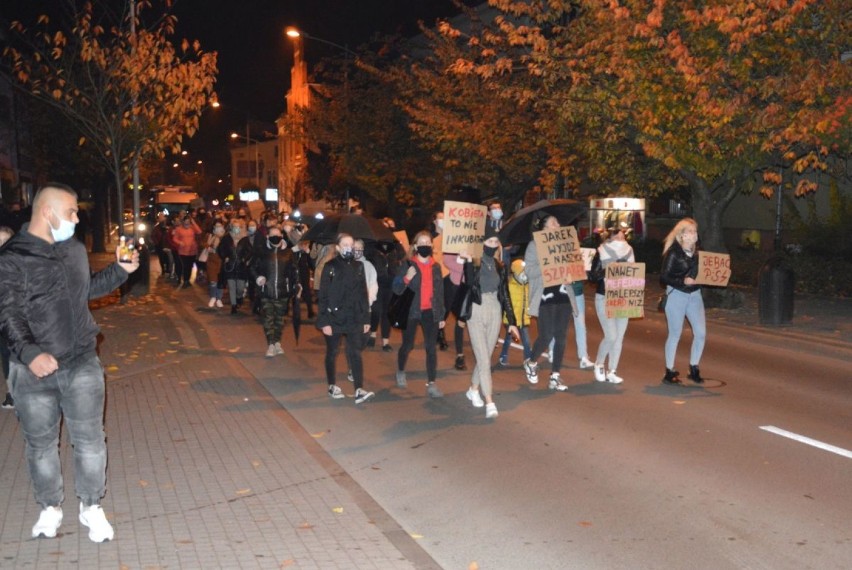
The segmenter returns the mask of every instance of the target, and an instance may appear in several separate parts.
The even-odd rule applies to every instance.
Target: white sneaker
[[[499,414],[496,406],[493,402],[486,405],[486,409],[485,412],[486,418],[491,419],[496,418]]]
[[[347,373],[347,380],[350,382],[354,382],[354,376],[352,371],[350,368]]]
[[[217,299],[215,303],[215,307],[220,308],[224,307],[223,303],[221,299]]]
[[[208,307],[212,309],[215,305],[216,301],[215,297],[211,297],[208,303]]]
[[[374,392],[368,391],[361,388],[357,388],[355,392],[355,403],[360,404],[368,400],[373,398],[375,396]]]
[[[275,347],[273,344],[269,344],[265,356],[268,358],[274,357],[276,353],[275,351]]]
[[[82,524],[90,529],[88,535],[90,540],[97,543],[101,543],[107,540],[112,540],[114,537],[114,530],[110,523],[108,522],[100,505],[93,505],[85,508],[81,501],[79,519]]]
[[[526,377],[529,383],[534,384],[538,383],[538,364],[530,359],[526,359],[523,363],[523,367],[526,375]]]
[[[331,398],[336,399],[340,399],[345,398],[345,394],[343,392],[340,387],[336,385],[330,385],[328,389],[328,393]]]
[[[472,405],[476,408],[480,408],[485,405],[482,399],[478,389],[471,388],[466,391],[466,397],[471,401]]]
[[[275,355],[280,355],[284,354],[284,351],[282,347],[280,342],[277,342],[273,345],[275,350]]]
[[[37,538],[43,536],[46,538],[54,538],[61,523],[64,516],[60,506],[55,507],[49,506],[42,510],[37,521],[32,529],[32,537]]]
[[[589,358],[585,356],[579,359],[579,368],[582,369],[588,369],[594,367],[594,363],[588,359]]]
[[[606,375],[606,381],[615,384],[619,384],[623,382],[623,378],[616,375],[615,370],[610,370]]]
[[[562,383],[559,373],[554,372],[550,376],[548,385],[549,389],[559,391],[564,391],[568,390],[568,386]]]
[[[603,366],[594,365],[594,368],[593,368],[595,380],[599,382],[603,382],[607,381],[606,378],[605,371]]]

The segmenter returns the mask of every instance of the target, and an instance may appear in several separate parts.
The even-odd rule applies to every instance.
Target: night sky
[[[227,134],[232,131],[244,132],[247,114],[254,120],[272,123],[285,109],[285,100],[293,58],[291,41],[284,35],[284,28],[293,25],[314,36],[354,49],[377,34],[402,33],[408,35],[416,35],[418,19],[432,26],[438,18],[456,15],[459,11],[450,0],[173,0],[173,11],[178,17],[178,27],[173,41],[177,46],[183,38],[199,40],[204,51],[218,51],[219,72],[216,90],[223,107],[205,111],[198,134],[183,146],[193,155],[204,158],[211,171],[228,171]],[[33,24],[37,14],[45,12],[54,13],[64,0],[4,0],[0,12],[5,20],[21,19],[25,24]],[[305,56],[310,68],[322,58],[336,55],[333,48],[306,38],[304,44]],[[162,0],[153,0],[154,8],[147,13],[163,8]],[[120,5],[121,0],[103,0],[113,5]],[[466,4],[478,4],[477,0],[466,0]],[[72,0],[79,5],[84,0]]]
[[[179,19],[177,37],[200,40],[203,49],[219,52],[219,73],[216,90],[223,107],[218,110],[205,112],[199,134],[185,145],[189,150],[210,157],[229,131],[244,132],[247,113],[254,119],[272,123],[285,109],[285,100],[293,58],[292,42],[284,35],[284,28],[292,25],[314,36],[354,49],[378,33],[387,34],[400,32],[411,36],[418,32],[418,19],[432,26],[438,18],[452,16],[460,12],[449,0],[176,0],[174,10]],[[306,38],[303,45],[309,68],[324,57],[335,56],[335,48]]]

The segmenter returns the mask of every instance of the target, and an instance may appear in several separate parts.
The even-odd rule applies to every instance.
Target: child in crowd
[[[523,347],[524,360],[531,358],[531,346],[529,334],[530,319],[529,310],[529,285],[527,276],[524,270],[526,265],[522,259],[515,259],[511,265],[511,272],[512,276],[508,281],[508,289]],[[508,366],[508,353],[512,340],[511,333],[507,331],[499,358],[499,366]],[[504,325],[509,326],[505,314],[503,320]]]

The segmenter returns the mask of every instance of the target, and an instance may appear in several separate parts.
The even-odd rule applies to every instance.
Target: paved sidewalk
[[[0,568],[120,568],[125,569],[196,568],[432,568],[438,566],[321,448],[218,341],[218,332],[195,328],[176,307],[176,296],[200,296],[200,291],[173,292],[161,282],[148,297],[120,305],[116,294],[99,303],[95,313],[104,335],[100,350],[107,374],[108,491],[103,506],[117,533],[113,543],[92,544],[77,519],[78,504],[73,491],[73,455],[63,432],[62,455],[66,494],[63,524],[56,539],[31,539],[30,530],[40,509],[32,499],[21,434],[13,412],[0,412],[0,563]]]

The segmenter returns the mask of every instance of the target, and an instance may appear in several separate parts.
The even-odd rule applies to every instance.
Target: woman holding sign
[[[515,340],[519,338],[513,307],[508,293],[508,270],[500,260],[499,249],[500,244],[496,229],[491,225],[487,225],[485,229],[482,259],[478,265],[472,263],[472,256],[465,252],[459,253],[458,258],[464,261],[465,282],[471,287],[470,293],[473,301],[471,315],[467,322],[472,347],[475,359],[475,364],[470,387],[466,395],[474,407],[480,408],[484,406],[486,418],[495,418],[499,414],[492,397],[491,356],[501,330],[502,314],[506,315],[508,329]]]
[[[677,347],[682,332],[684,317],[688,320],[693,332],[688,379],[696,383],[704,383],[699,371],[699,364],[704,348],[706,336],[705,310],[700,286],[696,281],[698,270],[698,240],[697,223],[692,218],[684,218],[677,223],[664,241],[661,281],[666,287],[667,297],[665,305],[665,311],[668,328],[668,335],[665,345],[666,372],[662,382],[666,384],[679,384],[679,373],[674,368]]]
[[[537,247],[535,241],[531,241],[526,249],[524,261],[530,286],[530,301],[529,314],[537,318],[538,336],[532,348],[533,357],[524,361],[523,366],[527,381],[532,384],[538,383],[538,363],[536,359],[554,340],[553,355],[548,386],[550,390],[565,391],[569,388],[561,381],[560,370],[564,353],[568,326],[573,316],[578,314],[577,302],[570,282],[545,287]],[[560,226],[558,219],[552,215],[542,219],[541,230],[557,230]]]
[[[594,365],[594,376],[597,381],[619,384],[624,380],[616,374],[629,319],[625,317],[607,317],[605,280],[607,265],[618,262],[635,262],[634,253],[626,238],[629,228],[623,222],[617,226],[609,228],[600,234],[604,242],[598,248],[589,271],[590,281],[597,283],[595,307],[604,335],[599,346]],[[607,359],[609,368],[606,367]]]

